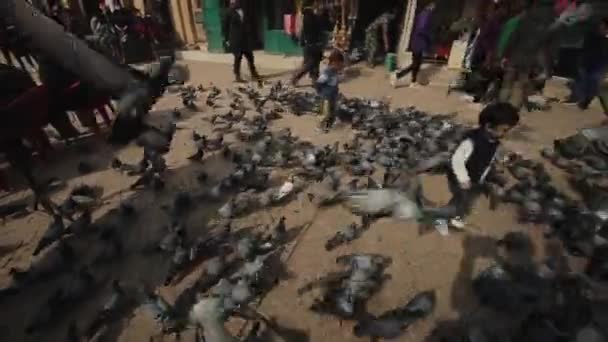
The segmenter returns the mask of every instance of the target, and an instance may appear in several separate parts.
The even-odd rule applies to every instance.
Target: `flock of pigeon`
[[[254,309],[265,294],[281,281],[286,253],[301,231],[288,227],[286,216],[278,218],[273,225],[249,230],[236,228],[233,220],[263,208],[286,205],[300,194],[318,208],[344,204],[362,219],[336,232],[323,247],[330,252],[362,237],[380,217],[429,222],[442,215],[445,208],[434,208],[424,195],[416,174],[441,171],[468,127],[455,123],[450,115],[429,115],[414,108],[392,109],[383,102],[356,98],[342,99],[338,117],[351,123],[355,138],[343,144],[318,146],[294,136],[289,129],[269,131],[270,122],[288,114],[301,115],[315,111],[318,100],[313,94],[296,91],[277,82],[265,92],[246,86],[226,89],[185,86],[169,90],[180,93],[184,106],[196,111],[203,96],[207,110],[203,118],[213,126],[213,137],[192,130],[193,151],[188,162],[204,165],[209,158],[220,158],[230,166],[220,180],[200,171],[198,188],[177,193],[170,204],[160,206],[168,219],[161,238],[136,252],[126,247],[129,226],[135,225],[141,210],[127,200],[106,215],[106,222],[93,222],[92,212],[99,204],[104,189],[86,185],[74,187],[36,246],[32,263],[26,270],[11,269],[12,284],[0,291],[0,301],[26,294],[36,282],[65,275],[66,282],[50,294],[46,302],[29,319],[25,333],[42,335],[76,306],[89,299],[91,292],[109,288],[108,297],[92,318],[70,323],[66,339],[71,342],[89,340],[105,332],[139,306],[158,322],[159,334],[180,336],[185,329],[195,329],[197,340],[220,342],[238,340],[223,325],[231,315],[256,321],[242,341],[270,341],[268,330],[278,332],[277,324]],[[581,201],[556,189],[544,164],[509,153],[488,179],[484,192],[489,196],[492,211],[504,203],[517,204],[520,221],[545,225],[547,238],[559,237],[571,254],[589,259],[585,272],[573,272],[562,254],[538,263],[533,259],[534,245],[526,234],[512,232],[496,243],[497,261],[474,278],[472,289],[480,304],[478,312],[463,318],[448,329],[438,326],[432,335],[439,341],[558,341],[595,342],[606,341],[608,322],[606,309],[597,293],[608,279],[608,216],[604,208],[608,187],[602,185],[607,170],[608,145],[578,136],[555,142],[555,150],[542,150],[543,157],[572,174],[572,185],[581,193]],[[298,296],[321,288],[310,309],[314,313],[355,321],[354,336],[392,340],[403,335],[412,324],[429,316],[435,308],[436,294],[430,289],[377,316],[366,313],[366,303],[390,277],[386,272],[392,259],[382,255],[359,253],[339,256],[336,262],[341,268],[299,288]],[[183,115],[174,109],[171,124],[153,126],[136,141],[143,149],[142,161],[133,164],[117,159],[111,162],[112,169],[134,177],[131,190],[166,192],[167,164],[164,157],[178,128],[175,122]],[[117,279],[105,279],[91,272],[98,265],[110,265],[133,255],[160,256],[169,260],[164,279],[164,286],[177,284],[195,269],[202,270],[200,277],[172,305],[148,284],[130,284]],[[212,206],[221,203],[204,235],[192,236],[186,218],[202,206]],[[84,259],[73,246],[78,239],[94,240],[93,257]],[[232,133],[238,141],[229,143],[223,137]],[[279,184],[274,181],[277,173],[286,175]]]

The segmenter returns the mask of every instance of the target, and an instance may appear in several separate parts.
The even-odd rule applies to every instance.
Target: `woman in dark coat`
[[[230,8],[224,20],[223,26],[225,38],[225,44],[232,53],[234,57],[234,61],[233,70],[236,82],[243,82],[240,71],[242,58],[245,57],[248,63],[251,76],[259,82],[261,79],[255,67],[253,51],[253,37],[248,32],[252,32],[252,27],[248,14],[244,12],[239,0],[231,0]]]
[[[415,87],[417,84],[417,77],[422,65],[424,53],[431,49],[431,22],[433,13],[435,9],[435,3],[431,1],[416,17],[411,44],[412,62],[408,67],[398,70],[391,74],[390,82],[393,87],[396,87],[398,80],[411,72],[412,81],[410,86]]]

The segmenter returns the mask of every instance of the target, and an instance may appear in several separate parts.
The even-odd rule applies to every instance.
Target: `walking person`
[[[525,105],[529,110],[531,109],[528,97],[532,90],[532,84],[531,73],[540,70],[538,79],[545,79],[551,74],[550,70],[552,66],[549,60],[549,46],[550,28],[555,18],[553,2],[548,0],[529,0],[526,8],[522,13],[516,28],[509,37],[503,52],[503,59],[501,63],[505,70],[505,74],[499,96],[499,102],[508,102],[520,110]]]
[[[339,73],[343,70],[345,62],[345,57],[341,51],[337,50],[333,50],[328,59],[328,65],[322,72],[320,76],[315,83],[315,87],[317,92],[321,98],[321,110],[323,117],[319,129],[327,133],[336,120],[336,111],[339,94]]]
[[[598,24],[593,26],[589,33],[585,36],[580,62],[578,68],[578,74],[573,87],[573,93],[567,102],[576,103],[580,109],[586,110],[595,97],[599,95],[600,86],[608,71],[608,17],[604,17]]]
[[[304,59],[301,68],[296,71],[292,79],[292,85],[297,85],[298,81],[307,73],[309,74],[312,81],[316,81],[319,75],[319,68],[323,53],[323,35],[321,18],[318,13],[318,7],[313,5],[312,1],[308,1],[303,9],[303,13],[301,39],[301,43],[303,46],[303,57]]]
[[[468,216],[493,165],[496,161],[496,153],[502,138],[518,124],[520,119],[517,108],[505,103],[497,103],[486,106],[479,114],[478,127],[467,132],[464,137],[452,154],[447,172],[448,184],[452,197],[448,204],[439,208],[425,208],[426,213],[437,218],[435,226],[441,235],[447,235],[450,226],[457,229],[465,229],[464,217]]]
[[[249,14],[245,12],[241,5],[240,0],[230,0],[230,8],[225,18],[224,23],[225,44],[233,54],[234,58],[233,70],[236,82],[242,83],[244,81],[241,76],[241,63],[243,56],[247,61],[252,78],[257,81],[261,85],[262,81],[256,69],[253,51],[253,38],[251,34],[253,28],[250,21]]]
[[[399,79],[411,72],[411,87],[417,87],[417,78],[423,61],[424,53],[430,49],[432,40],[431,33],[432,26],[431,24],[432,16],[436,6],[434,2],[430,2],[418,15],[415,22],[411,45],[412,57],[412,62],[408,67],[398,70],[391,74],[390,78],[390,82],[393,87],[396,87]]]
[[[389,25],[397,17],[397,10],[396,8],[391,11],[383,14],[378,17],[366,28],[365,34],[365,46],[367,53],[367,62],[370,67],[374,67],[379,50],[378,40],[379,42],[379,35],[380,31],[383,44],[384,53],[388,53],[390,49],[389,38]]]

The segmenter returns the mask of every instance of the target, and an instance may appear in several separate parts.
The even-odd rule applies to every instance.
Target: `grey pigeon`
[[[433,291],[429,291],[418,294],[404,306],[389,311],[384,313],[377,318],[365,319],[358,322],[353,331],[355,335],[359,337],[368,336],[377,338],[380,337],[389,340],[397,338],[402,335],[409,326],[417,320],[428,316],[435,309],[435,295]]]

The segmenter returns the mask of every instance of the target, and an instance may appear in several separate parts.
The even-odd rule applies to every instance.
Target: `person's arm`
[[[452,170],[458,181],[461,186],[466,187],[470,186],[471,180],[468,172],[466,166],[466,164],[471,156],[474,148],[473,143],[471,139],[466,139],[459,145],[453,154],[450,163]]]
[[[229,40],[230,34],[230,29],[232,17],[232,11],[230,10],[228,11],[227,11],[224,17],[222,28],[225,43]]]

